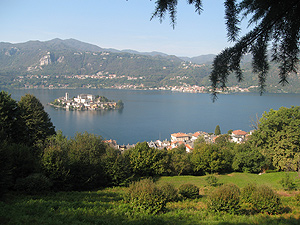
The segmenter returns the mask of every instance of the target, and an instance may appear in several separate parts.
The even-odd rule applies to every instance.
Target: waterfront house
[[[178,141],[176,142],[183,141],[181,142],[189,141],[190,139],[190,135],[183,133],[175,133],[171,134],[171,142],[173,142]]]
[[[247,132],[240,130],[236,130],[232,132],[231,137],[233,142],[240,143],[244,142],[245,139],[247,135]]]

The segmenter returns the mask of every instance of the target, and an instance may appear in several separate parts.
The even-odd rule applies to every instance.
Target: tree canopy
[[[300,12],[300,0],[294,0],[286,1],[282,0],[224,0],[225,12],[225,18],[227,29],[228,40],[235,43],[232,47],[226,48],[215,57],[211,74],[210,79],[213,91],[213,96],[215,100],[218,87],[225,89],[229,74],[234,72],[238,81],[243,81],[243,74],[240,66],[243,56],[247,54],[252,54],[252,66],[253,72],[258,74],[260,93],[264,92],[266,78],[269,68],[269,62],[268,58],[270,49],[271,55],[271,61],[278,63],[280,83],[284,85],[288,83],[287,79],[290,74],[296,72],[299,59]],[[176,7],[179,0],[157,0],[155,10],[152,17],[157,17],[162,21],[166,14],[169,14],[174,28],[176,21]],[[252,29],[243,36],[239,36],[241,30],[240,23],[244,18],[249,18],[248,23],[249,26],[254,25]],[[188,4],[194,5],[196,13],[201,14],[202,10],[202,0],[187,0]]]
[[[299,141],[300,135],[300,107],[292,107],[290,108],[282,107],[278,110],[273,110],[272,108],[269,112],[265,112],[262,117],[259,121],[258,129],[253,133],[250,140],[254,146],[259,148],[260,152],[266,157],[274,168],[278,170],[291,170],[295,171],[299,168],[300,152],[300,145]]]
[[[48,137],[55,134],[55,128],[48,114],[44,109],[44,107],[40,101],[34,96],[30,94],[26,94],[26,95],[21,97],[21,99],[18,103],[19,107],[21,111],[21,117],[24,122],[25,122],[26,128],[26,132],[29,144],[35,144],[39,141],[43,141]]]

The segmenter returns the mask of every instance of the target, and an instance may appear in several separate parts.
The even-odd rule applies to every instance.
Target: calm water
[[[264,111],[269,111],[271,108],[278,109],[282,106],[289,107],[292,105],[300,105],[300,94],[264,94],[262,97],[257,94],[242,94],[220,95],[218,100],[213,104],[209,94],[174,93],[167,91],[142,91],[120,90],[110,90],[79,89],[75,90],[67,90],[71,97],[82,93],[103,95],[110,99],[117,100],[121,99],[125,105],[123,111],[67,111],[54,109],[46,104],[57,98],[65,95],[66,90],[12,90],[8,91],[14,99],[19,100],[21,96],[26,93],[30,93],[36,96],[43,104],[57,130],[62,130],[64,135],[73,137],[76,132],[82,132],[86,131],[100,135],[106,139],[114,139],[120,144],[131,144],[144,141],[170,139],[170,134],[176,132],[192,132],[199,131],[214,132],[216,125],[219,125],[222,133],[226,133],[231,129],[241,129],[247,131],[251,130],[252,120],[255,120],[257,114],[260,118]]]

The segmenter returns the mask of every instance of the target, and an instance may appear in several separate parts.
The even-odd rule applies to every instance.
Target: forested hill
[[[29,41],[25,43],[15,44],[0,42],[0,86],[22,88],[26,82],[33,85],[37,84],[41,81],[24,81],[16,80],[19,76],[34,75],[45,75],[56,79],[55,83],[63,83],[70,86],[69,83],[76,87],[81,87],[84,82],[71,80],[63,80],[57,77],[61,75],[84,75],[115,76],[115,79],[100,83],[106,86],[111,86],[119,84],[134,85],[139,85],[142,87],[154,87],[191,85],[208,86],[210,83],[208,78],[211,70],[211,65],[214,55],[205,55],[191,58],[171,56],[163,53],[157,52],[143,53],[131,50],[125,50],[121,51],[114,49],[106,49],[90,44],[73,39],[63,40],[59,39],[52,40],[43,42],[39,41]],[[298,92],[300,84],[296,76],[289,78],[292,85],[283,89],[278,85],[277,68],[272,65],[267,85],[269,90],[276,91]],[[243,62],[243,69],[245,73],[245,81],[239,84],[240,87],[247,87],[257,85],[257,75],[251,73],[251,63],[248,59]],[[238,85],[233,76],[229,79],[228,86]]]
[[[24,43],[16,44],[4,43],[0,43],[0,75],[3,77],[11,77],[30,74],[43,75],[80,75],[103,74],[115,74],[118,76],[123,76],[142,77],[147,81],[161,82],[163,80],[170,80],[170,78],[177,76],[187,76],[191,77],[194,84],[200,83],[202,78],[208,76],[210,67],[209,66],[199,67],[193,64],[186,65],[183,60],[175,56],[170,56],[161,53],[143,54],[135,54],[126,52],[122,52],[114,49],[103,49],[97,46],[85,43],[72,39],[65,40],[55,39],[53,40],[44,42],[36,41],[31,41]]]

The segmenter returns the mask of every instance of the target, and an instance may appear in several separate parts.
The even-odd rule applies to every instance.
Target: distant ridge
[[[42,41],[34,40],[22,43],[18,43],[14,44],[6,42],[0,42],[0,87],[11,87],[22,88],[29,84],[33,87],[46,86],[52,82],[56,85],[62,85],[65,87],[85,87],[98,82],[97,87],[121,87],[119,86],[146,88],[152,89],[159,88],[168,88],[178,86],[210,86],[209,76],[211,71],[211,65],[215,55],[211,54],[194,57],[179,57],[155,51],[151,52],[140,52],[128,49],[122,50],[102,48],[96,45],[83,42],[72,38],[64,40],[57,38],[47,41]],[[270,63],[270,72],[267,79],[268,86],[267,90],[271,92],[300,92],[300,81],[297,75],[291,75],[289,79],[290,84],[285,87],[278,85],[278,68],[274,63]],[[257,75],[252,72],[251,62],[252,56],[247,54],[243,59],[241,65],[244,75],[243,82],[238,83],[233,75],[228,78],[228,86],[251,87],[255,87],[258,83]],[[73,77],[77,75],[83,75],[82,80],[68,79],[65,76]],[[34,80],[33,78],[44,76],[49,78],[49,80]],[[90,75],[98,76],[100,80],[89,80]],[[60,78],[61,75],[66,78]],[[53,81],[54,78],[59,80]]]

